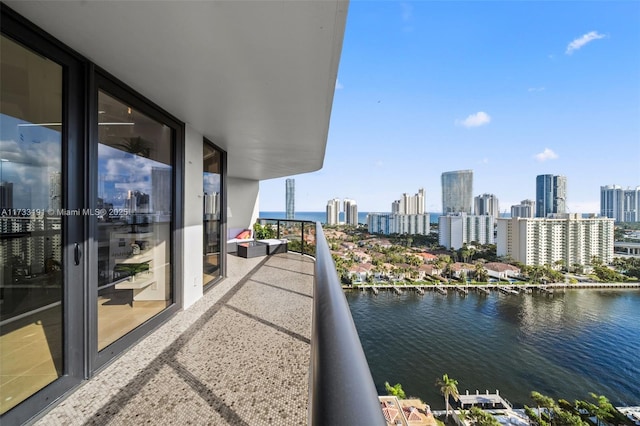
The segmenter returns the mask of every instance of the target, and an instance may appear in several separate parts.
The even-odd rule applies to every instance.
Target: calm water
[[[519,295],[504,295],[497,292],[487,296],[471,293],[467,296],[427,292],[423,297],[409,291],[400,296],[389,292],[381,292],[378,296],[357,291],[346,292],[347,298],[379,393],[384,394],[384,382],[401,383],[407,394],[420,397],[436,409],[444,409],[444,402],[435,385],[435,379],[445,373],[458,380],[460,393],[500,389],[501,394],[518,407],[532,404],[529,397],[530,391],[535,390],[552,397],[570,400],[587,399],[590,392],[606,395],[615,405],[640,405],[640,290],[573,290],[551,296],[537,294]]]

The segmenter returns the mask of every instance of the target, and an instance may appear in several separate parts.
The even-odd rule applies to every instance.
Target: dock
[[[500,395],[498,390],[491,394],[487,389],[483,395],[477,389],[475,394],[470,394],[468,390],[466,390],[465,394],[460,394],[459,397],[460,406],[464,409],[475,405],[484,408],[500,408],[511,409],[513,408],[510,402],[505,399]]]

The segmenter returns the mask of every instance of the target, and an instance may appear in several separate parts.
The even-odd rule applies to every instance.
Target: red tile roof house
[[[437,256],[430,253],[422,252],[421,253],[417,253],[417,255],[423,259],[424,263],[430,263],[435,261],[439,258]]]
[[[463,271],[466,273],[467,277],[471,276],[475,270],[475,265],[466,263],[458,262],[455,263],[451,265],[451,271],[452,269],[454,275],[459,279]]]

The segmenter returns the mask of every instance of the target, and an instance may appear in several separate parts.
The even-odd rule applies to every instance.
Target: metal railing
[[[267,225],[270,229],[274,230],[276,234],[275,239],[288,239],[288,250],[315,257],[316,249],[315,222],[304,220],[280,219],[258,218],[257,221],[260,225]]]
[[[367,426],[386,425],[377,393],[348,305],[339,281],[334,262],[320,223],[316,223],[316,257],[314,286],[312,330],[308,424],[314,426],[325,426],[360,425]]]

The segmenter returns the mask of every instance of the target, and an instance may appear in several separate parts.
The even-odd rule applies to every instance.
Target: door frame
[[[82,182],[86,135],[86,110],[85,97],[87,70],[86,65],[80,57],[60,44],[56,40],[4,5],[0,4],[0,28],[3,35],[21,44],[25,47],[62,66],[63,70],[62,117],[62,184],[63,190],[62,207],[69,210],[80,209],[84,206],[85,187]],[[2,415],[0,420],[9,424],[22,424],[73,388],[79,385],[86,376],[86,360],[84,348],[86,347],[86,328],[84,308],[86,293],[85,267],[87,246],[84,236],[84,217],[65,214],[62,218],[62,235],[63,245],[62,252],[63,274],[62,309],[63,327],[63,372],[60,377]],[[76,242],[79,258],[76,265]]]

